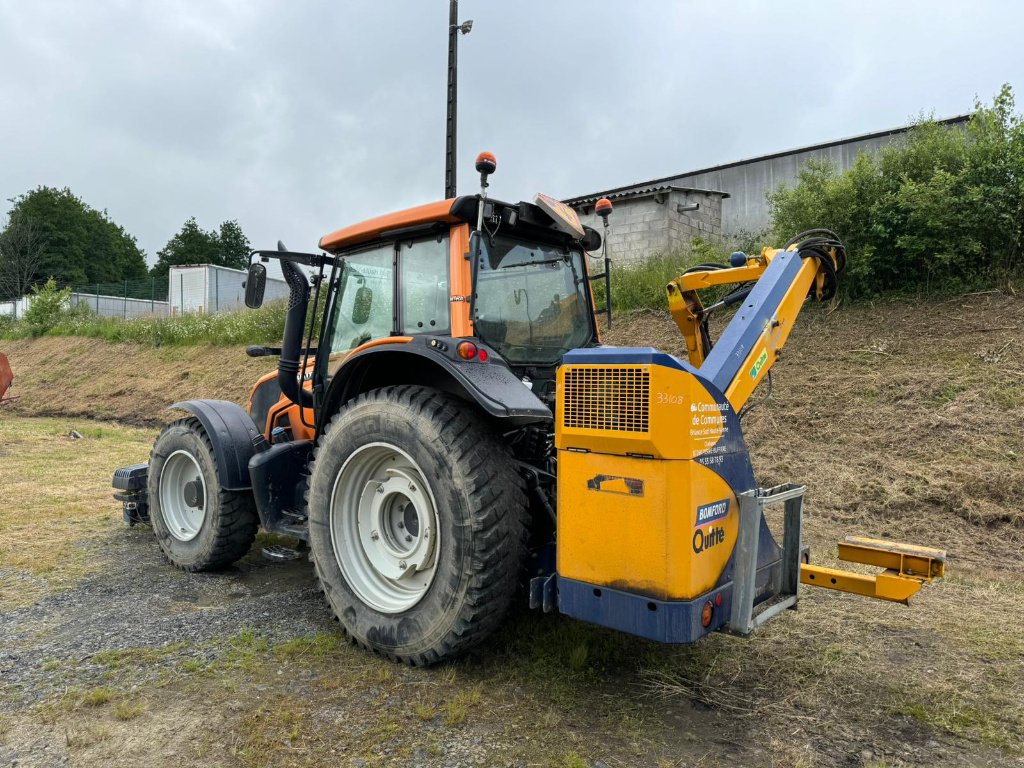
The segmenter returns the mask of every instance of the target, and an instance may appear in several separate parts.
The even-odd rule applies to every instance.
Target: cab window
[[[334,313],[334,325],[331,338],[332,353],[347,352],[369,341],[391,335],[394,324],[394,269],[395,247],[392,242],[369,250],[346,255],[340,282],[340,299]]]
[[[422,333],[446,333],[450,327],[449,290],[449,246],[447,236],[438,236],[430,239],[400,243],[399,248],[400,277],[399,282],[401,298],[400,329],[407,336]]]

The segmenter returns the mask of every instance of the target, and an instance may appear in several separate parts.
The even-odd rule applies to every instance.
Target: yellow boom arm
[[[807,298],[826,299],[834,295],[837,278],[845,265],[845,252],[838,240],[831,237],[814,237],[790,244],[784,249],[765,248],[759,255],[738,259],[743,254],[734,254],[733,266],[705,265],[691,269],[669,283],[666,288],[670,312],[685,338],[690,362],[722,390],[734,409],[738,412],[775,363]],[[709,314],[716,309],[738,303],[740,307],[716,343],[711,342],[707,321]],[[742,286],[706,309],[697,293],[703,289],[735,284]]]

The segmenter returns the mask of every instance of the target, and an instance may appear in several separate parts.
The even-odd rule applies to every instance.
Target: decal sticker
[[[725,533],[724,528],[715,526],[708,529],[698,529],[694,534],[692,541],[693,551],[698,554],[717,545],[724,543],[725,539]]]
[[[640,479],[606,475],[600,474],[586,481],[588,490],[643,497],[644,493],[644,482]]]
[[[767,350],[763,350],[760,356],[758,357],[750,371],[750,378],[756,378],[768,358],[768,354]]]
[[[703,505],[697,507],[696,520],[696,528],[725,518],[729,510],[729,498]]]

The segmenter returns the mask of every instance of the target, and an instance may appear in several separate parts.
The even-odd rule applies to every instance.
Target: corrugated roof
[[[821,143],[744,159],[700,169],[692,170],[650,180],[613,188],[600,192],[563,200],[570,205],[576,205],[577,201],[596,200],[603,196],[612,199],[615,194],[626,193],[639,187],[652,188],[656,185],[663,185],[671,180],[723,170],[743,165],[834,147],[853,142],[898,135],[907,132],[914,126],[910,125],[887,130],[879,131],[843,138]],[[971,118],[970,113],[933,121],[940,125],[958,125],[966,122]]]
[[[690,193],[697,193],[718,195],[724,198],[729,198],[729,194],[721,191],[670,185],[659,185],[641,188],[634,188],[606,193],[598,193],[582,197],[563,200],[566,204],[572,207],[578,207],[592,204],[602,197],[606,197],[611,200],[653,196],[674,191]]]

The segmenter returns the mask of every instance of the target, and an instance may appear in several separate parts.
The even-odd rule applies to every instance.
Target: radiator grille
[[[566,368],[564,375],[563,408],[563,424],[565,428],[602,430],[625,432],[648,432],[649,402],[649,372],[647,368],[602,366],[591,367],[571,366]]]

